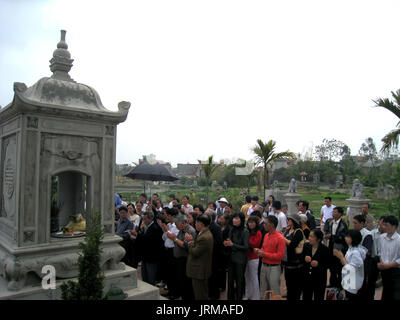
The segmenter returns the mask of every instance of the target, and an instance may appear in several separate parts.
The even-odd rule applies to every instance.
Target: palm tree
[[[208,204],[208,199],[209,187],[212,176],[215,171],[220,165],[221,164],[214,164],[213,161],[213,155],[211,155],[210,157],[209,155],[207,162],[203,164],[201,160],[198,160],[204,174],[206,181],[206,196],[207,202]]]
[[[257,145],[251,149],[256,155],[255,159],[256,165],[263,164],[264,176],[264,200],[266,199],[265,192],[266,187],[267,189],[268,181],[268,170],[272,162],[283,159],[291,159],[295,157],[294,153],[287,151],[285,152],[275,153],[275,149],[276,141],[271,140],[265,143],[260,139],[257,140]]]
[[[373,101],[378,107],[382,107],[390,111],[400,119],[400,89],[395,92],[391,92],[393,99],[393,101],[387,98],[374,100]],[[397,148],[399,144],[400,130],[400,120],[397,125],[397,129],[393,130],[387,134],[382,138],[383,145],[381,149],[381,153],[389,152],[393,148]]]

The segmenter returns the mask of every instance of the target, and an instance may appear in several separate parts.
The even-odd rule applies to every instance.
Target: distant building
[[[177,176],[183,176],[191,178],[198,178],[202,177],[202,172],[201,165],[199,164],[191,164],[187,163],[189,164],[177,164],[177,168],[172,169]]]
[[[141,159],[139,159],[139,164],[143,162],[145,158],[149,164],[159,164],[163,166],[164,166],[170,170],[172,170],[172,166],[170,162],[168,162],[161,160],[156,159],[156,155],[152,154],[148,155],[143,155],[143,158]]]

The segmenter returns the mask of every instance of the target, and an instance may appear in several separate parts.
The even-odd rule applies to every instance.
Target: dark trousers
[[[157,263],[151,263],[143,261],[142,260],[141,270],[142,276],[142,280],[152,285],[155,285],[157,274]]]
[[[221,273],[216,262],[213,262],[212,268],[212,272],[211,276],[208,281],[209,281],[208,285],[209,291],[209,299],[212,300],[218,300],[220,297],[220,292],[221,280],[220,282]]]
[[[230,262],[228,266],[228,300],[242,300],[245,288],[245,277],[244,277],[246,266],[247,261],[244,263],[238,263]]]
[[[382,296],[382,300],[388,301],[399,300],[400,300],[400,268],[392,268],[390,269],[381,271],[383,288]]]
[[[132,260],[133,253],[132,248],[132,243],[130,239],[125,239],[118,243],[124,248],[125,252],[125,256],[120,260],[127,265],[133,267]]]
[[[174,256],[173,252],[173,248],[167,248],[167,271],[166,278],[168,290],[169,295],[177,297],[178,295],[178,285],[177,276],[176,259]]]
[[[338,258],[332,256],[329,268],[330,274],[330,278],[329,283],[331,287],[342,289],[341,283],[342,279],[342,268],[343,266]]]
[[[186,276],[186,269],[187,257],[179,257],[181,258],[176,258],[176,266],[177,282],[178,286],[177,290],[178,296],[182,296],[182,300],[190,301],[194,301],[194,296],[192,284],[192,280]]]
[[[364,270],[364,280],[363,285],[359,292],[362,300],[365,301],[373,301],[375,296],[375,287],[379,272],[378,268],[377,267],[377,262],[376,260],[371,258],[369,259],[367,258],[364,262],[365,267]]]
[[[158,265],[157,281],[162,281],[166,283],[168,266],[168,259],[167,248],[164,247],[161,253],[160,259]]]
[[[299,266],[300,267],[285,266],[285,276],[287,291],[287,300],[293,301],[297,301],[300,300],[303,284],[303,268]]]
[[[326,278],[319,278],[305,277],[304,280],[303,291],[303,295],[302,299],[306,301],[312,301],[310,300],[319,301],[323,301],[325,297],[326,283]]]
[[[192,279],[192,283],[195,300],[208,300],[208,279]]]

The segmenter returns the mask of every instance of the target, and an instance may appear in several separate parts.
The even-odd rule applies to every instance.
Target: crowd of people
[[[255,300],[266,299],[267,292],[280,297],[283,277],[287,300],[374,300],[377,283],[381,281],[383,287],[381,300],[400,300],[400,237],[398,233],[398,219],[391,215],[380,217],[376,223],[369,211],[369,204],[363,205],[361,214],[353,216],[351,229],[348,215],[344,216],[344,208],[333,205],[331,197],[325,197],[321,212],[321,219],[316,219],[306,200],[298,200],[295,212],[288,212],[288,207],[272,197],[261,203],[257,196],[246,196],[245,203],[238,212],[233,212],[232,207],[226,198],[222,197],[204,207],[200,204],[191,205],[189,196],[183,196],[181,201],[171,194],[168,204],[164,205],[156,192],[149,201],[143,193],[136,202],[127,204],[116,193],[115,198],[116,220],[115,233],[122,237],[121,245],[127,250],[122,262],[137,269],[139,264],[143,281],[160,287],[161,294],[172,300],[219,300],[222,292],[227,291],[227,300]]]

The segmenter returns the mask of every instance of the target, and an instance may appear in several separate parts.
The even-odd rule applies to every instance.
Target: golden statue
[[[86,221],[83,217],[81,213],[78,214],[69,216],[71,217],[71,218],[70,222],[62,229],[66,230],[68,232],[81,231],[85,231],[86,227]]]

